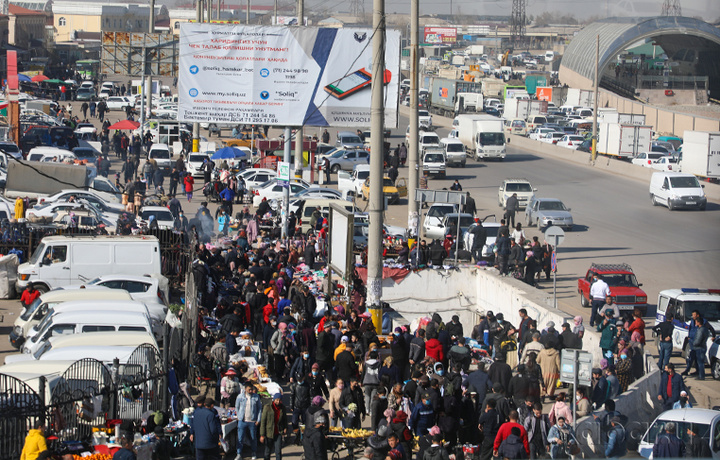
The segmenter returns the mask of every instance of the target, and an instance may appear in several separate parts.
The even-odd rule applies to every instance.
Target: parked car
[[[429,230],[432,234],[442,221],[445,216],[450,213],[457,212],[458,208],[456,204],[442,203],[434,203],[429,208],[425,216],[423,223],[423,229],[426,234]]]
[[[343,193],[338,190],[325,187],[312,186],[291,195],[291,199],[303,199],[316,198],[337,199],[344,200]]]
[[[339,150],[329,157],[330,165],[329,165],[331,172],[336,173],[341,170],[352,171],[355,165],[364,164],[369,164],[370,153],[365,150],[354,150]]]
[[[194,152],[190,153],[185,162],[186,171],[194,177],[203,177],[203,172],[201,168],[206,160],[209,160],[210,156],[207,152]]]
[[[642,284],[638,282],[634,273],[630,265],[625,263],[609,264],[600,264],[592,263],[585,276],[578,279],[578,292],[581,297],[581,306],[585,308],[591,306],[590,289],[594,275],[600,275],[608,285],[612,296],[620,311],[631,315],[635,308],[640,309],[644,317],[647,310],[647,294],[640,288]]]
[[[632,158],[631,163],[635,165],[646,167],[651,167],[652,163],[665,156],[667,156],[667,154],[660,152],[640,152]]]
[[[538,140],[542,137],[549,133],[555,132],[555,130],[551,128],[539,127],[532,129],[528,134],[528,137],[533,140]]]
[[[22,153],[19,148],[16,144],[10,141],[0,141],[0,150],[6,154],[11,156],[16,159],[22,159]]]
[[[113,96],[107,98],[106,102],[108,110],[120,110],[125,111],[127,107],[134,107],[134,102],[129,97],[125,96]]]
[[[275,170],[264,168],[250,168],[238,173],[237,176],[242,177],[248,191],[252,191],[256,187],[267,182],[267,181],[278,176]]]
[[[565,135],[564,133],[560,132],[553,131],[545,134],[538,139],[541,142],[556,145]]]
[[[573,226],[573,219],[570,213],[571,209],[566,207],[561,200],[552,198],[533,198],[525,211],[525,220],[526,226],[537,225],[541,230],[550,226],[558,226],[570,231]]]
[[[394,183],[389,177],[385,176],[383,179],[383,194],[388,200],[388,204],[393,204],[398,203],[401,197],[407,197],[407,187],[404,178],[397,179],[397,183]],[[362,198],[365,202],[369,199],[370,189],[370,177],[367,177],[362,186]]]
[[[263,200],[279,200],[283,198],[286,189],[278,178],[273,178],[253,189],[253,198],[252,200],[253,206],[258,207]],[[301,179],[292,179],[289,184],[290,190],[290,195],[293,195],[309,188],[309,184]]]
[[[168,208],[163,206],[145,206],[140,209],[137,218],[138,225],[139,223],[144,222],[149,225],[151,215],[157,223],[159,229],[172,229],[174,226],[174,217]]]
[[[76,92],[76,101],[91,101],[97,99],[97,95],[95,89],[92,87],[80,87]]]
[[[556,145],[567,148],[572,149],[576,149],[585,141],[584,137],[577,135],[565,135],[558,141],[557,141]]]
[[[663,156],[652,163],[650,166],[653,169],[661,171],[679,171],[680,169],[678,163],[679,162],[678,158],[670,156]]]
[[[160,274],[135,275],[109,274],[93,279],[84,285],[76,286],[72,286],[72,288],[81,289],[87,286],[100,286],[116,290],[120,289],[128,292],[134,301],[149,303],[159,303],[164,305],[168,305],[169,293],[169,283],[167,278]],[[65,290],[71,287],[64,287]]]
[[[428,225],[425,229],[425,238],[444,239],[445,237],[453,226],[457,226],[459,216],[460,228],[460,238],[463,238],[464,234],[474,222],[474,216],[468,213],[464,213],[450,212],[452,213],[445,214],[439,222]],[[456,238],[456,234],[452,234],[453,238]]]

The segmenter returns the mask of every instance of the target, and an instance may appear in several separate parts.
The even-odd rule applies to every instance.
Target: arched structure
[[[683,17],[662,16],[650,18],[609,18],[592,23],[581,30],[569,44],[562,59],[559,74],[560,81],[567,86],[584,89],[592,89],[595,68],[596,42],[599,35],[601,82],[603,77],[614,77],[614,64],[618,62],[618,55],[633,44],[650,39],[662,48],[668,56],[672,66],[670,76],[706,76],[709,80],[709,89],[712,97],[720,97],[720,29],[710,24],[693,18]]]

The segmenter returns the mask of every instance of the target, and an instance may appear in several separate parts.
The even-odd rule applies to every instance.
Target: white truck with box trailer
[[[599,127],[597,147],[597,152],[604,155],[613,156],[624,159],[630,159],[639,153],[651,151],[652,131],[652,127],[614,123],[599,123]]]
[[[477,161],[494,158],[502,160],[506,157],[506,148],[503,119],[488,115],[470,115],[466,114],[457,116],[458,123],[456,137],[465,145],[469,155],[476,158]]]
[[[539,116],[547,113],[548,104],[547,101],[513,98],[505,100],[505,105],[503,113],[503,117],[507,119],[521,118],[527,122],[531,116]]]
[[[682,172],[693,174],[697,176],[709,178],[720,178],[720,132],[685,131],[683,138],[681,168]]]

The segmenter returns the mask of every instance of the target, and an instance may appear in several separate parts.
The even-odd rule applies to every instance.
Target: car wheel
[[[586,299],[582,292],[580,293],[581,299],[581,307],[584,308],[589,308],[590,304],[587,298]]]
[[[667,202],[668,206],[668,210],[670,211],[674,211],[674,206],[670,200],[668,198]]]
[[[650,196],[651,202],[653,206],[657,206],[658,204],[657,202],[654,194],[650,194]]]
[[[711,364],[711,372],[714,379],[720,380],[720,359],[714,358]]]
[[[340,165],[336,164],[331,167],[331,172],[336,174],[338,173],[340,169]]]
[[[42,284],[38,284],[34,285],[35,290],[37,290],[41,295],[46,293],[50,290],[49,289],[46,285]]]

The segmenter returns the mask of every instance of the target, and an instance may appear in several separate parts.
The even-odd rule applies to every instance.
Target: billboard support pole
[[[288,221],[289,209],[290,189],[289,184],[284,191],[282,222],[282,239],[288,238],[289,230]],[[291,127],[285,127],[284,132],[284,156],[283,161],[288,164],[290,163],[291,149]]]
[[[193,122],[193,130],[192,137],[193,135],[192,146],[192,152],[196,153],[199,152],[200,134],[200,124],[197,122]],[[202,3],[200,0],[196,0],[196,23],[202,23],[203,16],[202,7]]]
[[[594,79],[594,104],[593,117],[592,140],[592,163],[594,166],[597,156],[597,142],[598,128],[597,124],[598,116],[598,106],[599,84],[599,35],[597,35],[595,68]]]
[[[383,202],[383,163],[384,139],[382,135],[384,128],[384,110],[385,40],[385,5],[384,0],[373,0],[373,61],[371,91],[371,144],[370,167],[369,216],[367,295],[367,305],[381,310],[383,261],[382,258]],[[381,333],[381,321],[375,323],[377,334]]]
[[[410,88],[409,93],[410,99],[409,142],[407,146],[408,154],[407,158],[408,162],[408,198],[414,198],[418,185],[418,168],[419,158],[418,147],[419,135],[418,116],[419,60],[419,0],[411,0],[411,15],[410,22],[411,26],[410,75]],[[410,223],[415,215],[420,221],[418,202],[413,199],[408,199],[408,222]],[[417,240],[419,242],[420,235],[418,231]]]
[[[299,126],[296,131],[295,146],[295,157],[294,161],[295,173],[295,178],[302,178],[304,145],[304,133],[303,126]],[[304,0],[297,0],[297,5],[298,27],[304,27]]]

